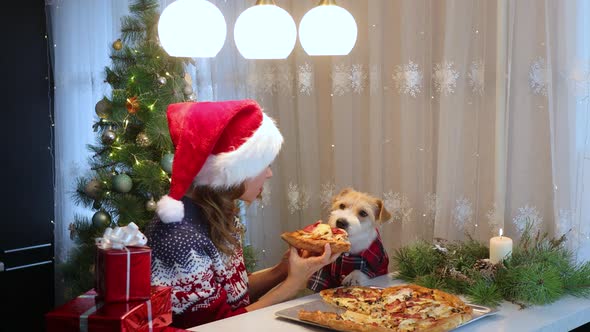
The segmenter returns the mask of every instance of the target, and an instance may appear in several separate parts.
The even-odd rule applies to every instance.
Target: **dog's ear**
[[[376,216],[376,220],[378,220],[382,223],[390,219],[391,218],[391,214],[390,213],[385,207],[382,200],[378,199],[374,199],[377,207]]]
[[[332,203],[335,203],[338,199],[344,195],[345,195],[350,192],[354,190],[353,189],[349,187],[342,189],[337,195],[333,196]]]

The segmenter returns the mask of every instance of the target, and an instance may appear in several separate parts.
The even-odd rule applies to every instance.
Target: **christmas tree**
[[[185,69],[191,59],[170,57],[159,45],[157,31],[159,13],[157,0],[136,0],[129,6],[130,14],[122,18],[121,37],[113,42],[110,55],[111,65],[105,69],[105,83],[111,86],[111,94],[98,101],[95,107],[97,120],[92,127],[97,136],[97,143],[90,145],[89,175],[77,179],[77,189],[74,194],[75,203],[96,211],[91,218],[76,216],[70,226],[70,236],[77,244],[61,268],[66,288],[64,296],[69,299],[93,288],[93,269],[95,250],[95,237],[101,237],[106,227],[123,226],[133,222],[142,229],[154,216],[157,199],[168,192],[172,168],[173,146],[169,135],[166,116],[166,108],[171,103],[194,100],[191,80]]]

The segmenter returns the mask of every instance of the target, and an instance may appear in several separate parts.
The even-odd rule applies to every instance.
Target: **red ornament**
[[[136,96],[128,98],[127,97],[126,106],[128,113],[133,114],[135,114],[139,109],[139,104],[138,97]]]

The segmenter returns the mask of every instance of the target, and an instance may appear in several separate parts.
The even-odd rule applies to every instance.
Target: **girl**
[[[326,245],[323,255],[314,257],[300,256],[296,249],[290,248],[278,264],[270,268],[248,275],[245,268],[235,207],[235,199],[251,202],[261,194],[264,182],[272,176],[270,165],[280,150],[283,138],[273,120],[264,113],[254,100],[187,103],[171,104],[167,111],[169,130],[175,150],[170,192],[158,201],[157,216],[147,228],[148,245],[152,248],[152,284],[173,287],[173,327],[187,328],[261,308],[290,299],[305,286],[306,282],[313,273],[336,259],[339,255],[331,255],[330,246]]]

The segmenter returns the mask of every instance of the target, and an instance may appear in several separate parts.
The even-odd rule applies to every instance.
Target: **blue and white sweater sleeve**
[[[180,327],[190,327],[245,312],[244,307],[249,304],[246,273],[241,248],[233,256],[229,257],[218,251],[202,227],[197,226],[188,219],[178,223],[163,223],[159,221],[154,221],[147,232],[148,238],[148,244],[152,249],[152,284],[157,285],[171,286],[173,290],[173,303],[174,325]]]

